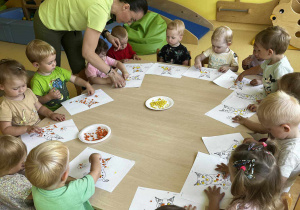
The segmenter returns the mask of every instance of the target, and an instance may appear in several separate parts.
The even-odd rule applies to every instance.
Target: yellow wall
[[[169,0],[171,1],[181,5],[192,10],[205,18],[209,20],[216,20],[216,2],[219,0],[184,0],[186,1],[178,0]],[[250,3],[263,3],[273,1],[271,0],[241,0],[241,2]],[[233,2],[236,0],[230,0]],[[194,3],[197,2],[196,4]]]

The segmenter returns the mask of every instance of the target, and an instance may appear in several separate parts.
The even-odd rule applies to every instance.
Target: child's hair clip
[[[246,171],[246,167],[245,166],[241,166],[240,169],[244,171]]]
[[[262,142],[263,147],[267,147],[267,144],[264,142]]]

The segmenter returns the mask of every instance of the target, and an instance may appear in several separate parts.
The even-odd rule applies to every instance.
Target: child
[[[184,65],[188,65],[189,61],[191,57],[186,47],[181,44],[180,41],[182,40],[184,33],[185,27],[184,23],[180,20],[174,20],[167,25],[166,36],[168,44],[164,46],[163,47],[159,52],[158,54],[159,60],[159,62],[164,62],[168,63]]]
[[[5,95],[1,98],[0,105],[0,129],[3,134],[8,134],[14,136],[18,136],[27,133],[41,132],[42,129],[35,125],[40,121],[39,114],[43,116],[51,118],[52,120],[61,121],[65,121],[65,116],[61,114],[55,113],[45,107],[39,102],[37,98],[29,88],[27,88],[27,75],[23,65],[15,60],[4,59],[0,61],[0,89],[4,91]]]
[[[300,74],[299,72],[296,72],[292,73],[286,74],[278,80],[278,84],[279,90],[281,90],[290,95],[294,96],[299,102],[300,100]],[[233,118],[233,122],[239,123],[244,126],[253,131],[256,133],[261,133],[263,134],[268,133],[268,130],[265,128],[259,123],[254,122],[248,119],[238,115]],[[254,107],[256,112],[256,104],[255,107],[253,105],[253,109]]]
[[[27,152],[26,146],[21,139],[14,137],[10,135],[0,136],[0,160],[1,158],[0,167],[0,209],[34,209],[31,193],[31,188],[32,186],[25,176],[19,173],[24,169],[24,163],[26,158]]]
[[[254,46],[258,48],[258,58],[266,60],[262,65],[253,67],[250,69],[241,73],[238,77],[236,81],[241,81],[245,75],[254,75],[258,74],[263,73],[263,84],[266,95],[274,92],[278,90],[277,81],[285,74],[293,72],[293,69],[290,64],[288,60],[284,54],[289,44],[291,38],[289,34],[282,28],[278,26],[273,26],[266,29],[257,34],[255,38],[255,42]]]
[[[156,209],[157,210],[196,210],[196,209],[195,205],[194,207],[190,205],[189,206],[181,207],[174,205],[166,205],[162,206]]]
[[[120,42],[120,45],[119,50],[116,51],[116,50],[113,45],[108,51],[106,55],[117,60],[121,61],[122,63],[126,62],[130,59],[137,60],[141,60],[136,54],[135,50],[134,52],[131,46],[128,42],[128,34],[125,28],[121,26],[115,26],[112,30],[111,35],[112,35],[118,38]]]
[[[270,209],[268,210],[283,209],[283,204],[280,198],[280,191],[282,186],[280,170],[276,162],[276,158],[274,156],[276,149],[275,145],[259,144],[252,143],[248,144],[243,144],[238,146],[232,153],[228,165],[222,164],[217,166],[216,170],[223,172],[229,172],[232,184],[231,187],[231,192],[234,198],[226,209],[229,210],[244,210],[248,209],[255,210],[262,209],[260,210]],[[220,188],[212,187],[214,188],[208,187],[205,191],[209,200],[209,210],[215,209],[219,209],[219,204],[225,194],[220,192]]]
[[[99,39],[98,44],[95,50],[95,53],[98,54],[101,59],[108,65],[114,67],[116,67],[121,70],[123,76],[125,80],[129,77],[129,75],[127,71],[125,66],[121,62],[107,56],[106,57],[106,52],[108,48],[107,44],[103,39]],[[89,62],[85,70],[85,73],[88,79],[91,84],[111,84],[112,82],[110,78],[104,73],[99,70],[92,65]],[[108,73],[108,75],[111,71],[111,69]]]
[[[79,86],[86,88],[89,95],[94,95],[94,90],[90,84],[82,79],[71,74],[71,72],[60,67],[56,66],[56,51],[52,46],[45,42],[37,39],[32,41],[27,45],[26,50],[26,55],[29,60],[32,64],[37,70],[33,77],[31,81],[31,88],[33,92],[37,95],[39,102],[48,108],[53,111],[57,110],[61,105],[62,102],[69,99],[69,93],[66,86],[66,82],[69,81]]]
[[[231,29],[229,27],[225,26],[221,26],[217,28],[216,28],[211,38],[212,47],[209,48],[195,58],[195,65],[194,63],[195,68],[201,69],[202,65],[201,63],[205,58],[209,57],[209,62],[207,67],[217,69],[221,72],[227,72],[229,69],[235,72],[238,71],[238,58],[237,54],[232,51],[229,47],[232,43],[233,33]]]
[[[25,172],[26,176],[33,186],[32,189],[34,204],[37,210],[70,209],[93,209],[88,200],[95,192],[95,184],[100,176],[101,174],[101,166],[100,162],[101,158],[100,154],[95,153],[89,156],[89,160],[91,163],[91,169],[90,173],[82,178],[70,182],[66,184],[69,172],[69,150],[61,141],[48,141],[39,145],[32,150],[30,152],[25,163]]]

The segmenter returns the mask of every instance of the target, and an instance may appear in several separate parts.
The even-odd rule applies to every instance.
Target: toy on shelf
[[[27,20],[33,20],[33,16],[35,11],[37,10],[42,2],[42,0],[22,0],[22,7],[24,15]],[[34,12],[32,12],[33,10]]]

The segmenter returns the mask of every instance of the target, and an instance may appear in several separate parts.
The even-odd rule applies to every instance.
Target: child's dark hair
[[[298,99],[299,103],[300,101],[300,72],[294,72],[292,73],[286,74],[280,78],[278,82],[279,86],[279,89],[287,93],[288,94],[293,96]]]
[[[19,79],[24,78],[27,83],[27,73],[23,65],[17,61],[12,59],[3,59],[1,60],[0,61],[0,84],[4,84],[8,79],[14,79],[18,78]]]
[[[99,38],[98,44],[95,50],[95,52],[98,56],[101,52],[105,51],[105,53],[108,49],[108,45],[107,44],[103,39]]]
[[[164,205],[166,206],[162,206],[156,209],[157,210],[186,210],[182,207],[181,207],[174,205]]]
[[[245,204],[257,207],[260,209],[277,209],[282,203],[280,199],[280,193],[282,186],[281,175],[279,167],[277,164],[275,156],[277,152],[277,148],[275,144],[271,142],[261,144],[259,143],[249,143],[240,145],[232,152],[229,163],[234,165],[233,174],[230,175],[234,177],[231,188],[231,192],[234,197],[232,203],[236,201],[242,204]]]

